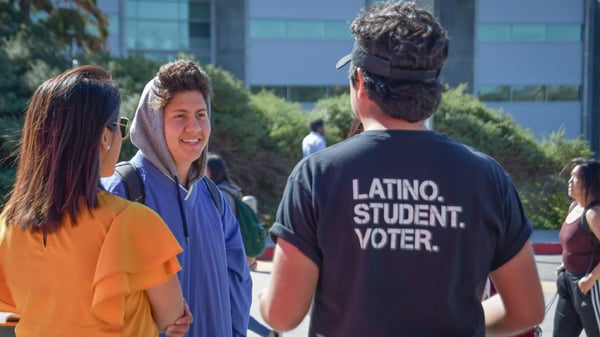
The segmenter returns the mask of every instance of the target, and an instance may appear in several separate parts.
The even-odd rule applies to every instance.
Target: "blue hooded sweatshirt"
[[[177,183],[174,178],[177,171],[163,134],[163,111],[154,109],[153,98],[158,78],[153,78],[144,89],[131,127],[131,141],[139,150],[131,160],[144,181],[145,204],[154,210],[164,219],[184,250],[178,257],[183,270],[178,274],[184,295],[194,319],[187,336],[192,337],[231,337],[246,336],[251,302],[252,283],[238,222],[220,192],[222,210],[221,214],[206,185],[202,180],[205,171],[207,149],[205,148],[200,158],[193,163],[189,175],[187,188]],[[102,179],[103,187],[113,193],[125,197],[124,185],[116,174],[111,177]],[[186,237],[184,227],[187,227],[188,237]],[[187,224],[181,219],[185,216]]]

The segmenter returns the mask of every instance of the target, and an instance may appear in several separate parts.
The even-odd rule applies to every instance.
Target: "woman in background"
[[[42,83],[34,93],[26,112],[17,166],[16,179],[9,199],[0,217],[0,310],[15,312],[21,316],[16,328],[16,336],[157,336],[160,330],[171,336],[183,336],[191,324],[191,315],[186,310],[176,274],[181,268],[177,260],[181,248],[162,220],[153,212],[141,204],[130,202],[100,189],[100,177],[112,175],[127,129],[127,120],[119,116],[120,96],[119,91],[109,72],[99,66],[85,66],[68,70]]]
[[[554,321],[554,337],[577,337],[583,329],[588,337],[600,337],[599,327],[600,307],[600,290],[598,282],[600,275],[600,244],[598,240],[600,236],[600,161],[593,159],[577,158],[572,161],[572,168],[568,186],[568,194],[573,200],[568,213],[559,233],[559,238],[562,248],[562,263],[557,270],[557,286],[558,298]]]

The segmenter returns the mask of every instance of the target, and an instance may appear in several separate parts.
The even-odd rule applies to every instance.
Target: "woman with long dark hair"
[[[568,192],[573,201],[558,236],[562,247],[562,263],[558,269],[558,277],[556,281],[558,296],[554,318],[554,336],[567,337],[577,337],[583,329],[588,337],[600,337],[600,332],[598,328],[600,324],[600,289],[598,282],[600,275],[600,244],[597,240],[600,236],[600,161],[595,159],[577,158],[570,163],[572,168]]]
[[[600,275],[600,229],[600,161],[593,159],[577,158],[572,161],[572,168],[568,185],[568,194],[573,200],[568,213],[559,233],[559,238],[562,248],[562,263],[558,270],[557,286],[558,298],[554,322],[554,337],[577,337],[583,329],[588,337],[600,337],[599,327],[600,307],[600,288],[598,282]]]
[[[127,120],[119,115],[120,97],[119,90],[108,71],[98,66],[85,66],[68,70],[42,83],[34,93],[26,111],[14,187],[0,218],[0,310],[15,312],[21,316],[16,328],[16,336],[157,336],[159,331],[165,331],[171,336],[183,336],[189,327],[189,320],[184,325],[174,324],[185,312],[184,301],[176,274],[181,268],[177,260],[181,248],[160,217],[143,205],[127,201],[102,190],[99,178],[112,175],[123,141],[127,134]]]

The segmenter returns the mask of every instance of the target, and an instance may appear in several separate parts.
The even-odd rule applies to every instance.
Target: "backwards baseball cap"
[[[361,68],[374,74],[392,79],[405,80],[421,82],[428,82],[437,80],[439,76],[441,68],[436,70],[409,70],[392,67],[389,60],[375,55],[370,54],[364,49],[362,47],[358,41],[355,41],[352,52],[349,54],[344,56],[337,62],[336,66],[337,70],[351,62],[356,66]]]

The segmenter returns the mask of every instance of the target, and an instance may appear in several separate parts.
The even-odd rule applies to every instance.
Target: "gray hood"
[[[155,77],[147,83],[142,93],[132,124],[130,132],[131,141],[143,154],[147,158],[163,173],[172,178],[177,175],[177,171],[175,163],[168,149],[164,135],[164,113],[163,109],[157,110],[154,103],[156,98],[155,91],[159,82],[158,77]],[[208,144],[204,149],[199,159],[193,162],[188,175],[188,187],[203,177],[206,166],[207,152]],[[210,115],[210,104],[207,97],[207,104],[209,108],[209,117]]]

